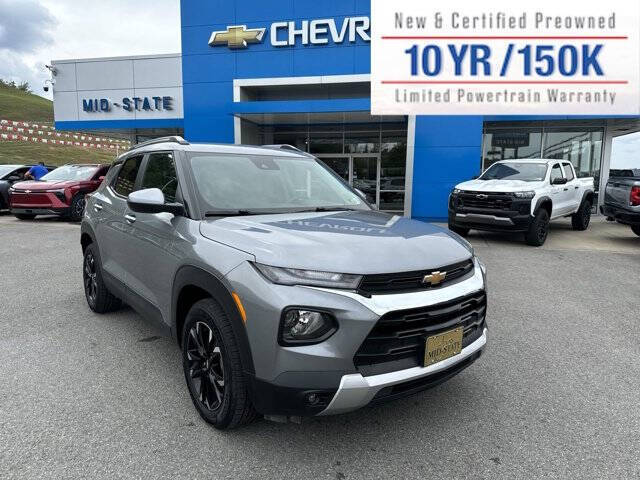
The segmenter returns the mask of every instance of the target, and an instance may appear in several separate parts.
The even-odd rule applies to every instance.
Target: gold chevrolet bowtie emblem
[[[264,36],[266,28],[248,29],[246,25],[240,25],[238,26],[229,26],[226,31],[217,31],[212,33],[208,44],[211,46],[225,45],[233,49],[246,48],[249,43],[260,43]]]
[[[432,286],[436,286],[443,282],[445,280],[447,273],[445,272],[436,271],[428,275],[425,275],[423,279],[423,283],[428,284]]]

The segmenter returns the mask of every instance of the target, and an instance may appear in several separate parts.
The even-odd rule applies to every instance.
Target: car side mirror
[[[128,196],[127,204],[132,211],[139,213],[147,213],[151,214],[164,213],[170,213],[177,216],[183,216],[185,212],[184,206],[179,203],[165,203],[165,197],[161,190],[156,188],[140,190],[132,193]]]
[[[18,175],[13,175],[11,176],[10,176],[6,179],[10,182],[16,182],[21,180],[23,178]]]
[[[566,178],[558,177],[560,178],[555,178],[552,183],[552,185],[564,185],[567,183],[567,179]]]

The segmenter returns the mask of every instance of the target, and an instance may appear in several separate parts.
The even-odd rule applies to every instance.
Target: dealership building
[[[129,136],[135,142],[161,136],[178,134],[193,142],[260,144],[289,144],[318,156],[343,178],[362,190],[383,210],[426,220],[444,220],[447,215],[447,197],[455,184],[475,176],[492,163],[500,159],[544,157],[571,161],[581,176],[594,176],[597,191],[607,182],[613,137],[640,130],[639,117],[607,118],[600,117],[378,116],[370,115],[370,0],[293,0],[263,1],[181,0],[181,54],[53,61],[55,127],[60,130],[115,132]]]

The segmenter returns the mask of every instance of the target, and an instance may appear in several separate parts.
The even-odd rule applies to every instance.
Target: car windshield
[[[248,213],[282,212],[321,209],[350,209],[369,210],[368,205],[329,170],[314,158],[289,157],[201,153],[191,153],[190,160],[198,192],[205,211],[213,215],[217,211],[240,211]]]
[[[17,167],[13,165],[0,165],[0,178],[2,178],[16,169]]]
[[[547,165],[542,163],[495,163],[478,179],[483,180],[517,180],[529,182],[543,181],[546,177]]]
[[[68,165],[59,168],[45,175],[41,179],[41,181],[79,181],[91,179],[97,170],[96,166]]]

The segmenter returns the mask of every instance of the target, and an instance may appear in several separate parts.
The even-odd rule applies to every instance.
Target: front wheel
[[[236,428],[253,420],[256,414],[249,397],[247,379],[242,369],[239,347],[234,334],[231,322],[220,305],[212,299],[205,299],[194,304],[187,315],[182,333],[183,367],[185,378],[193,403],[201,417],[216,428],[223,430]]]
[[[550,222],[549,214],[545,209],[541,209],[536,215],[529,228],[525,236],[526,243],[529,245],[538,247],[543,245],[546,241],[548,234],[549,220]]]
[[[99,313],[105,313],[116,310],[121,306],[121,301],[110,292],[103,281],[100,259],[94,244],[90,244],[85,250],[83,264],[83,285],[87,302],[92,311]]]
[[[639,236],[640,236],[640,225],[632,225],[631,228],[634,233]]]
[[[572,215],[572,226],[573,230],[578,231],[583,231],[587,229],[590,223],[591,217],[591,213],[592,205],[590,201],[586,200],[581,204],[579,209],[576,213]]]

